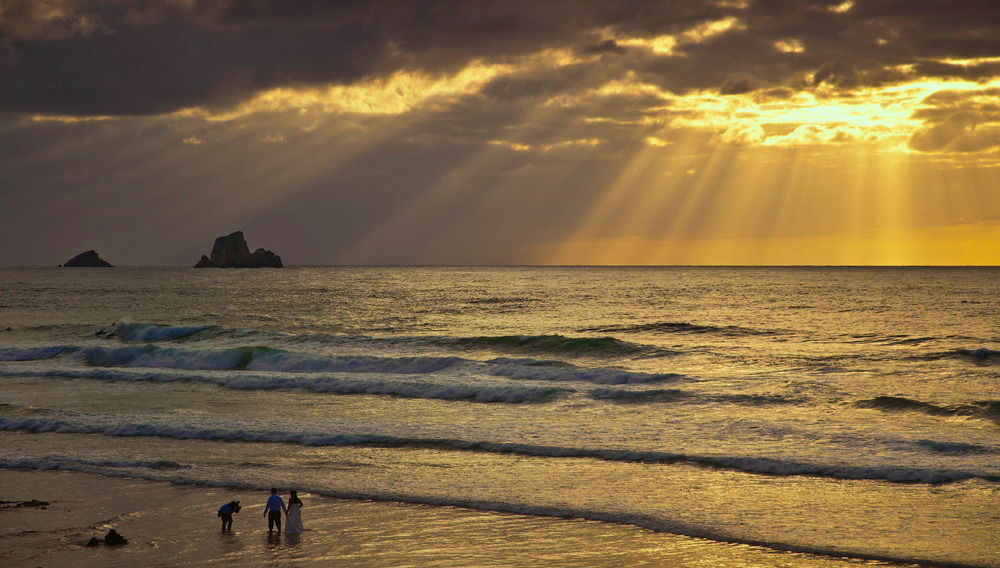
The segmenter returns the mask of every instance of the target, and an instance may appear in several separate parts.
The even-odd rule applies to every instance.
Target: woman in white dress
[[[300,514],[300,510],[303,504],[301,500],[299,499],[295,490],[290,491],[290,497],[287,509],[285,531],[286,534],[296,534],[304,532],[304,528]]]

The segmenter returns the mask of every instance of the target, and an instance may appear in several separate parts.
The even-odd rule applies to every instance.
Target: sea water
[[[603,521],[732,543],[748,543],[779,550],[912,562],[1000,566],[1000,438],[999,270],[990,268],[298,267],[260,270],[139,267],[76,269],[0,267],[0,331],[0,368],[0,467],[71,470],[192,485],[262,489],[277,486],[320,495]]]

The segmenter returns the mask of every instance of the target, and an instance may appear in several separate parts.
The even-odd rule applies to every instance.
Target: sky
[[[252,250],[262,247],[278,253],[287,264],[830,265],[1000,265],[1000,3],[986,0],[0,0],[0,265],[56,265],[90,248],[115,265],[191,264],[210,251],[215,238],[242,229]]]

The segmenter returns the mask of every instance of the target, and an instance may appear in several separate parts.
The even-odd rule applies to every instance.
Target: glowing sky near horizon
[[[269,247],[291,264],[1000,264],[1000,11],[995,2],[938,0],[573,2],[230,0],[0,0],[0,264],[56,264],[92,247],[113,264],[193,264],[219,235],[243,229],[252,248]]]

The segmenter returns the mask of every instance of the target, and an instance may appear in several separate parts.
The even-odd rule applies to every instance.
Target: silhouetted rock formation
[[[198,268],[217,267],[226,268],[257,268],[266,267],[279,268],[283,267],[280,257],[268,250],[260,248],[251,254],[243,234],[240,230],[227,236],[216,238],[210,258],[203,255],[201,259],[194,267]]]
[[[0,508],[10,508],[33,507],[39,507],[45,510],[50,503],[42,501],[33,498],[31,501],[16,502],[10,501],[0,501]],[[5,331],[12,330],[9,327]]]
[[[94,250],[90,250],[74,257],[61,266],[64,267],[112,267],[114,266],[99,257],[98,253]]]
[[[115,529],[110,529],[105,537],[104,542],[107,545],[120,545],[127,544],[127,539],[118,534]]]
[[[103,543],[104,544],[114,546],[127,544],[128,540],[123,537],[114,529],[110,529],[104,539],[99,539],[96,537],[92,537],[86,546],[91,547],[97,546]]]

